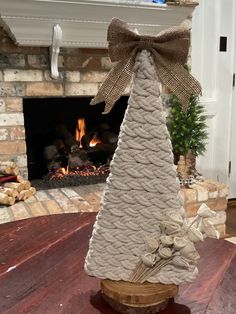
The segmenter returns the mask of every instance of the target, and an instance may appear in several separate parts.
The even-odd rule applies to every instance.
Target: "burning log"
[[[49,173],[48,175],[44,177],[44,181],[48,183],[50,187],[56,187],[71,186],[75,186],[83,184],[95,183],[104,182],[106,179],[109,173],[109,167],[106,165],[104,165],[97,167],[90,165],[87,166],[79,167],[75,169],[71,170],[66,169],[62,168],[58,169],[57,171],[53,173]]]
[[[47,166],[48,170],[54,170],[60,168],[61,164],[61,159],[62,161],[63,157],[59,152],[56,146],[54,145],[49,145],[44,148],[44,158],[45,158],[47,162]]]
[[[69,150],[74,146],[78,146],[79,148],[79,144],[71,133],[69,132],[64,124],[57,124],[54,129],[56,133],[56,135],[60,138],[62,138],[64,143]]]
[[[81,139],[81,141],[83,148],[87,149],[90,147],[96,146],[96,145],[100,143],[111,144],[117,143],[118,139],[118,135],[108,130],[110,129],[109,125],[105,123],[102,123],[89,130],[86,130],[85,134]]]
[[[47,167],[49,171],[53,171],[60,168],[61,167],[61,163],[58,161],[51,160],[53,161],[48,161],[47,166]]]
[[[107,163],[109,159],[111,159],[114,152],[116,148],[116,144],[112,144],[98,143],[96,146],[92,147],[89,148],[88,153],[88,159],[92,162],[96,164],[97,163],[105,164]]]
[[[101,152],[109,154],[113,154],[116,148],[116,144],[99,143],[95,146],[90,148],[89,151],[89,152],[93,152],[97,151],[97,152],[101,151]]]
[[[118,135],[110,131],[110,126],[104,122],[97,125],[90,129],[86,129],[85,119],[78,119],[75,134],[75,139],[73,136],[68,130],[65,124],[59,123],[54,126],[54,132],[56,137],[52,144],[44,148],[44,157],[47,162],[47,166],[50,171],[54,172],[61,167],[66,167],[67,164],[70,170],[79,167],[91,165],[91,161],[96,165],[103,163],[106,164],[108,159],[110,159],[115,150],[118,138]],[[67,148],[66,150],[64,144],[65,144]],[[96,160],[97,156],[99,160]]]
[[[60,138],[56,138],[52,141],[52,145],[54,145],[56,147],[57,151],[62,152],[60,151],[65,151],[66,149],[65,150],[65,145],[62,139]]]
[[[48,145],[50,146],[46,146],[44,149],[44,158],[47,160],[54,160],[58,158],[59,157],[59,153],[56,146],[54,145]]]
[[[84,166],[89,164],[88,156],[86,151],[82,149],[78,150],[80,151],[76,151],[70,154],[69,155],[68,165],[70,169],[73,169],[79,167]]]
[[[110,131],[105,131],[101,133],[100,138],[102,143],[109,144],[117,144],[118,139],[118,135]]]
[[[92,130],[86,131],[85,135],[81,138],[81,142],[82,146],[84,149],[88,149],[90,147],[90,143],[92,140],[94,136],[95,132],[95,131],[93,128]]]
[[[75,137],[70,133],[65,124],[61,123],[57,123],[54,127],[54,139],[49,145],[44,148],[44,157],[46,161],[49,172],[48,175],[49,181],[52,178],[59,181],[63,179],[65,182],[69,177],[82,176],[100,176],[107,175],[109,169],[104,172],[100,170],[96,172],[92,171],[83,171],[87,167],[94,167],[107,166],[116,148],[118,139],[118,135],[110,130],[111,128],[108,123],[104,122],[95,125],[91,128],[86,128],[85,119],[79,118],[75,127]]]

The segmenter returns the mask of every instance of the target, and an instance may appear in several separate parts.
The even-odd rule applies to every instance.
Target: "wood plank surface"
[[[84,213],[82,214],[66,214],[34,218],[22,221],[5,224],[0,226],[0,314],[7,314],[100,314],[116,314],[103,300],[100,293],[100,283],[98,279],[87,276],[84,270],[84,259],[88,249],[88,244],[95,218],[95,213]],[[201,258],[199,264],[199,276],[193,283],[182,285],[179,290],[179,294],[168,308],[160,313],[165,314],[206,314],[236,314],[235,294],[236,290],[236,245],[228,242],[223,239],[219,240],[208,239],[204,242],[197,245]]]
[[[236,210],[235,201],[229,205],[228,206],[226,213],[227,214],[226,229],[227,236],[236,236]]]
[[[42,253],[59,241],[63,242],[74,233],[81,229],[83,229],[86,225],[91,224],[91,217],[95,217],[95,214],[91,216],[86,213],[80,213],[82,214],[59,215],[38,217],[36,218],[7,223],[0,226],[0,261],[1,265],[0,272],[0,276],[6,272],[9,267],[13,267],[38,254],[42,251]]]
[[[208,305],[207,309],[206,314],[215,314],[236,313],[236,258],[235,254],[233,258],[231,261],[230,265],[226,271],[222,279],[214,292],[214,293]]]
[[[235,245],[224,240],[207,239],[203,242],[197,244],[197,248],[199,253],[201,257],[198,265],[199,271],[199,275],[193,283],[180,286],[179,293],[176,299],[176,302],[182,303],[187,305],[191,310],[191,314],[200,314],[206,313],[208,305],[212,298],[215,291],[220,283],[223,279],[226,272],[228,268],[232,267],[231,262],[236,253],[236,247]],[[230,312],[226,314],[232,314],[235,312]],[[234,288],[236,293],[236,285]]]

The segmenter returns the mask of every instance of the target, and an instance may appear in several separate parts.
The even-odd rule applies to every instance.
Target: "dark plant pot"
[[[174,154],[174,164],[177,165],[179,160],[180,155]]]

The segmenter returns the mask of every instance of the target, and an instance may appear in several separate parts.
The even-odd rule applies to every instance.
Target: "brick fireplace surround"
[[[94,96],[112,66],[106,49],[96,49],[62,48],[59,57],[59,65],[60,79],[55,81],[50,76],[50,62],[49,49],[46,47],[19,47],[15,45],[4,30],[0,28],[0,160],[12,159],[16,161],[24,177],[28,177],[24,122],[23,111],[23,98],[48,97],[85,96]]]

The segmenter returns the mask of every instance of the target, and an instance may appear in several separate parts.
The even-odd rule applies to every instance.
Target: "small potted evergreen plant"
[[[189,106],[187,112],[183,111],[181,104],[177,97],[173,94],[168,94],[166,102],[169,108],[169,113],[167,119],[167,124],[169,131],[172,143],[173,151],[175,159],[175,164],[177,164],[179,160],[180,156],[184,156],[186,165],[188,169],[186,174],[187,176],[191,175],[196,176],[195,162],[196,156],[203,155],[206,150],[206,147],[208,136],[206,121],[206,117],[204,114],[204,107],[199,101],[198,97],[193,95],[190,99]],[[183,157],[180,158],[183,160]]]

